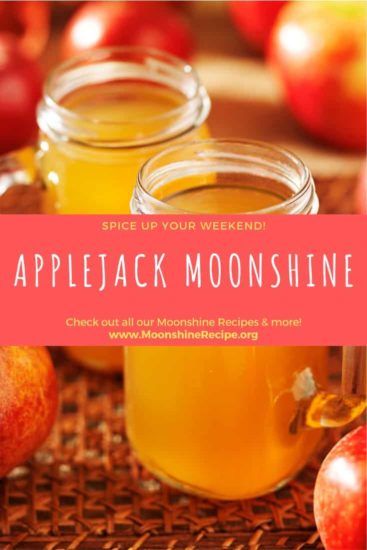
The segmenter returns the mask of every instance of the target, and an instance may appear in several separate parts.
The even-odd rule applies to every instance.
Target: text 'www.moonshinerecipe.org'
[[[258,331],[248,332],[243,331],[238,333],[233,331],[226,331],[222,330],[216,331],[208,331],[204,330],[200,331],[189,331],[185,330],[173,331],[154,331],[147,329],[139,331],[109,331],[108,335],[111,340],[177,340],[189,341],[200,340],[218,340],[222,341],[239,340],[246,340],[257,341],[259,337]]]

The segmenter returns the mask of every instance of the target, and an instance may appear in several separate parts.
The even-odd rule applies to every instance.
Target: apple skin
[[[367,541],[366,536],[366,455],[367,451],[366,438],[366,426],[361,426],[343,437],[333,448],[322,463],[316,480],[314,496],[314,510],[316,523],[322,541],[327,550],[365,550]]]
[[[228,2],[230,16],[239,32],[253,49],[258,52],[264,53],[266,51],[270,35],[274,24],[279,12],[284,5],[287,4],[287,0],[271,1],[266,0],[262,1],[244,1],[232,0]]]
[[[70,359],[89,369],[106,374],[121,373],[123,366],[123,352],[121,347],[107,347],[85,346],[68,346],[63,348]]]
[[[325,2],[300,1],[289,3],[281,12],[276,22],[269,45],[269,61],[279,76],[282,83],[288,105],[299,123],[313,136],[335,147],[352,150],[364,151],[366,143],[366,47],[365,28],[366,6],[360,2],[329,1]]]
[[[24,55],[16,39],[12,35],[0,33],[0,155],[33,143],[36,138],[38,130],[36,119],[36,107],[42,95],[42,72],[38,62]]]
[[[61,55],[65,59],[93,49],[114,46],[138,46],[162,50],[187,60],[194,54],[194,40],[191,30],[183,16],[167,2],[151,1],[125,1],[114,2],[92,1],[83,3],[74,13],[66,26],[61,39]]]
[[[5,476],[14,468],[30,458],[45,440],[50,432],[56,416],[58,401],[57,383],[55,371],[49,354],[45,348],[24,346],[20,347],[11,346],[7,347],[0,347],[0,478]]]
[[[26,57],[37,58],[41,55],[46,45],[49,35],[49,26],[50,20],[51,2],[39,1],[18,1],[16,2],[0,1],[0,33],[8,33],[14,36],[20,49]]]

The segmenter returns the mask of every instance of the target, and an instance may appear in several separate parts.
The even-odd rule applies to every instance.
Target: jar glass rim
[[[285,209],[292,209],[292,206],[299,201],[305,200],[309,206],[310,213],[316,213],[318,209],[318,200],[313,179],[309,169],[299,157],[286,148],[265,142],[254,140],[226,139],[218,139],[215,138],[206,140],[188,142],[172,146],[158,153],[146,161],[142,166],[138,174],[136,186],[136,192],[139,196],[140,200],[149,202],[154,207],[163,208],[166,212],[188,214],[197,214],[199,212],[182,209],[168,204],[154,196],[147,187],[146,183],[154,172],[154,165],[175,154],[191,149],[191,151],[201,149],[210,151],[211,146],[224,149],[232,147],[240,148],[242,153],[237,153],[237,157],[243,154],[242,159],[245,159],[245,153],[254,150],[258,153],[277,155],[281,157],[284,162],[289,164],[295,171],[299,179],[299,188],[289,197],[274,205],[254,211],[240,211],[235,214],[269,214],[276,213]],[[132,197],[132,203],[137,197]],[[173,164],[175,163],[168,163],[168,167]],[[200,214],[205,214],[205,212],[200,212]]]
[[[187,62],[171,54],[157,49],[135,46],[117,46],[97,49],[82,53],[58,65],[49,75],[44,86],[44,95],[38,111],[39,121],[42,130],[42,117],[44,109],[52,113],[50,126],[60,127],[62,121],[73,130],[77,124],[90,128],[95,125],[102,125],[106,128],[115,129],[121,127],[129,128],[141,124],[147,125],[162,122],[162,128],[161,133],[164,134],[164,122],[169,126],[170,121],[181,120],[182,123],[174,137],[184,134],[199,125],[208,114],[210,107],[210,101],[195,69]],[[76,78],[76,85],[66,93],[57,94],[61,81],[72,74],[82,69],[87,70],[104,63],[117,64],[121,65],[121,72],[119,80],[127,77],[122,74],[122,66],[130,64],[140,65],[142,70],[146,69],[146,82],[153,81],[153,75],[159,78],[159,71],[166,70],[177,71],[182,77],[180,82],[175,78],[175,84],[162,83],[168,88],[181,93],[183,101],[177,106],[171,107],[162,113],[134,117],[125,119],[121,118],[114,120],[101,118],[77,112],[71,108],[61,104],[61,100],[69,93],[81,87],[88,85],[88,81],[82,83]],[[105,82],[112,81],[114,77],[103,79],[103,74],[99,72],[98,82]],[[184,80],[186,85],[185,89],[186,93],[178,87]]]

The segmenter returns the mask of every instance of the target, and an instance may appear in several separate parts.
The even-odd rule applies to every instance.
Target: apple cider
[[[151,156],[169,144],[177,141],[207,137],[208,133],[205,123],[210,107],[210,101],[193,68],[184,62],[165,53],[152,51],[148,49],[127,47],[98,50],[85,54],[62,65],[52,73],[45,86],[44,97],[38,112],[40,135],[38,158],[39,171],[46,188],[44,199],[44,209],[46,213],[69,214],[129,214],[129,202],[139,169]],[[117,361],[118,349],[80,347],[76,349],[67,348],[67,352],[75,359],[91,367],[101,370],[114,370],[123,360]]]
[[[224,499],[253,497],[273,490],[291,478],[300,470],[314,450],[322,434],[322,430],[304,430],[296,434],[290,433],[290,425],[297,411],[295,389],[305,372],[310,372],[319,385],[326,386],[328,349],[315,347],[181,347],[129,347],[126,354],[125,367],[128,436],[139,458],[145,466],[160,478],[193,492]]]
[[[41,150],[46,152],[40,154],[41,173],[47,186],[47,193],[45,197],[45,211],[63,214],[80,213],[104,214],[129,213],[129,203],[139,168],[156,151],[154,147],[139,147],[135,150],[101,151],[98,145],[90,145],[87,151],[82,151],[79,144],[74,145],[54,142],[45,137],[41,144]],[[145,132],[154,132],[158,134],[162,131],[162,116],[166,125],[169,113],[183,106],[185,101],[184,95],[156,84],[125,82],[88,86],[71,93],[60,102],[62,107],[71,111],[81,118],[103,120],[97,139],[106,141],[115,139],[138,140],[143,138]],[[207,137],[207,129],[203,127],[194,132],[197,137]],[[150,118],[149,128],[144,128]]]
[[[235,182],[222,185],[220,177],[216,176],[216,182],[204,184],[195,185],[195,177],[189,176],[182,182],[175,182],[175,188],[169,192],[169,185],[166,190],[167,194],[162,200],[168,205],[177,210],[195,213],[222,214],[235,214],[239,212],[256,212],[265,208],[270,208],[279,205],[288,198],[290,198],[291,194],[288,187],[270,179],[264,179],[263,177],[257,186],[258,178],[254,177],[243,183]],[[180,183],[186,187],[185,189],[180,189],[176,187]]]
[[[45,201],[45,211],[50,213],[71,214],[128,214],[130,197],[140,168],[150,157],[169,144],[179,140],[196,139],[208,136],[205,123],[210,107],[210,101],[194,70],[191,66],[170,55],[141,48],[126,47],[94,51],[76,58],[63,64],[53,72],[46,83],[44,97],[38,112],[38,121],[40,129],[40,143],[38,157],[40,174],[47,190]]]
[[[145,347],[127,347],[125,357],[125,376],[127,431],[132,445],[143,464],[161,479],[188,491],[207,496],[226,499],[254,497],[275,489],[294,476],[314,451],[322,435],[322,430],[293,430],[299,411],[299,404],[311,387],[325,387],[327,380],[328,349],[324,347],[199,346]],[[131,205],[134,213],[263,213],[284,214],[317,212],[318,203],[312,178],[307,169],[297,158],[285,151],[258,143],[211,141],[174,147],[150,160],[140,172]]]

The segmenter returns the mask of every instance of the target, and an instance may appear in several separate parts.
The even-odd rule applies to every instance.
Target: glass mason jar
[[[133,447],[143,464],[161,479],[184,490],[206,496],[225,499],[248,498],[263,494],[282,486],[300,470],[314,451],[322,435],[321,425],[333,425],[345,422],[345,411],[319,420],[320,409],[335,399],[334,395],[318,391],[328,384],[328,347],[209,347],[155,347],[128,347],[125,352],[126,419],[128,436]],[[300,160],[287,151],[260,143],[219,141],[214,140],[171,148],[147,162],[140,172],[131,204],[132,213],[267,213],[306,214],[317,213],[318,201],[310,171]],[[305,417],[315,429],[303,429]]]
[[[205,124],[210,108],[210,100],[194,69],[186,63],[168,54],[143,48],[125,47],[97,50],[84,54],[61,65],[50,75],[45,86],[44,96],[38,111],[38,122],[40,130],[38,161],[40,176],[46,188],[44,207],[45,213],[74,214],[129,214],[129,202],[139,169],[145,161],[162,148],[175,141],[208,137],[208,131]],[[115,370],[121,367],[121,348],[106,348],[81,347],[67,350],[73,358],[91,367],[101,370]]]
[[[210,100],[194,69],[185,62],[165,53],[137,47],[123,47],[98,50],[86,53],[62,64],[52,72],[46,82],[43,99],[38,110],[38,122],[40,130],[38,161],[40,175],[47,189],[45,211],[49,213],[72,214],[128,214],[130,197],[140,168],[145,161],[162,148],[177,140],[207,137],[206,119],[210,109]]]

